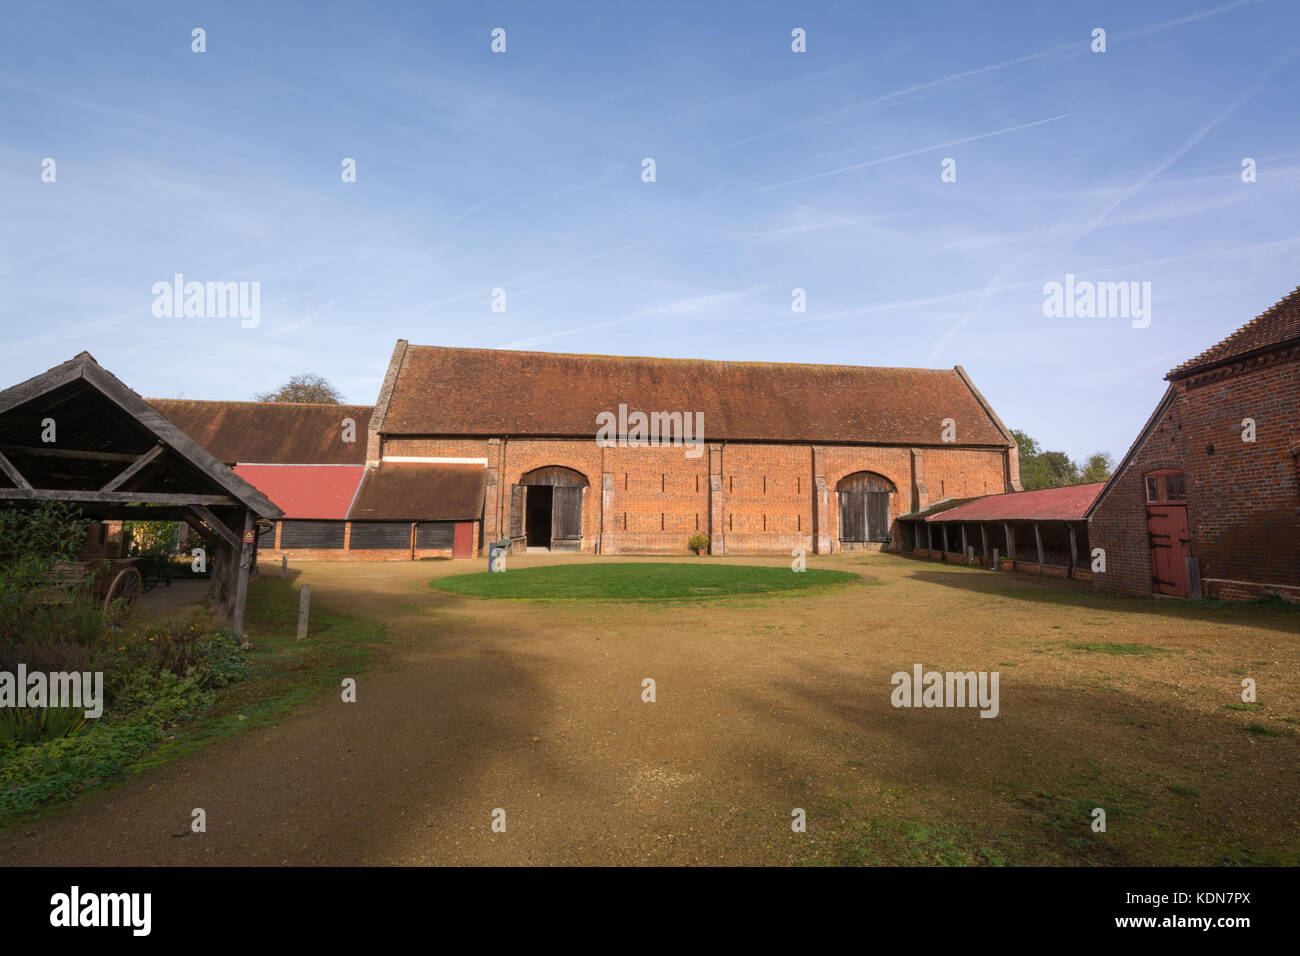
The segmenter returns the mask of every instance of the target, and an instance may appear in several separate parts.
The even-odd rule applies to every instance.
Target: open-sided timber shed
[[[208,549],[215,603],[227,616],[234,630],[241,634],[256,520],[281,518],[281,510],[262,493],[213,456],[105,369],[86,351],[68,361],[0,393],[0,504],[58,501],[76,505],[89,519],[183,520],[200,535]]]
[[[1002,568],[1090,579],[1090,545],[1085,513],[1106,483],[1099,482],[1062,487],[993,495],[962,501],[954,501],[899,518],[903,530],[900,550],[925,557],[992,568],[995,553]]]

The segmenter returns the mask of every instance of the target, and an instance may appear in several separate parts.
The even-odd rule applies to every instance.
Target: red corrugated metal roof
[[[1072,486],[988,496],[927,518],[927,522],[1039,520],[1082,521],[1086,512],[1106,483],[1097,482]]]
[[[260,465],[239,465],[234,468],[235,473],[261,491],[283,510],[287,519],[345,519],[365,470],[363,465]]]

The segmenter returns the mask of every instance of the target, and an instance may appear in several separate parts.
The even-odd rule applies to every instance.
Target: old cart
[[[123,558],[57,562],[52,566],[48,582],[50,587],[40,595],[42,600],[52,604],[67,599],[70,589],[83,585],[94,599],[103,602],[103,608],[106,613],[117,600],[128,606],[134,605],[143,590],[143,576],[135,566],[138,559],[134,557]]]

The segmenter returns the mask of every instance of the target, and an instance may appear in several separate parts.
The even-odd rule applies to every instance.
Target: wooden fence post
[[[310,597],[310,586],[305,584],[300,587],[300,596],[297,627],[297,641],[303,640],[306,636],[308,628]]]
[[[283,580],[287,575],[287,554],[282,555],[281,571],[280,576]]]
[[[1203,594],[1198,558],[1191,556],[1187,556],[1186,562],[1189,584],[1189,595],[1191,599],[1202,600]]]

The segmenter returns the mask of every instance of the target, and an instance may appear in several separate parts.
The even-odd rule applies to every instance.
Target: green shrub
[[[687,545],[697,554],[705,552],[709,548],[710,542],[709,536],[701,533],[697,533],[690,538]]]

